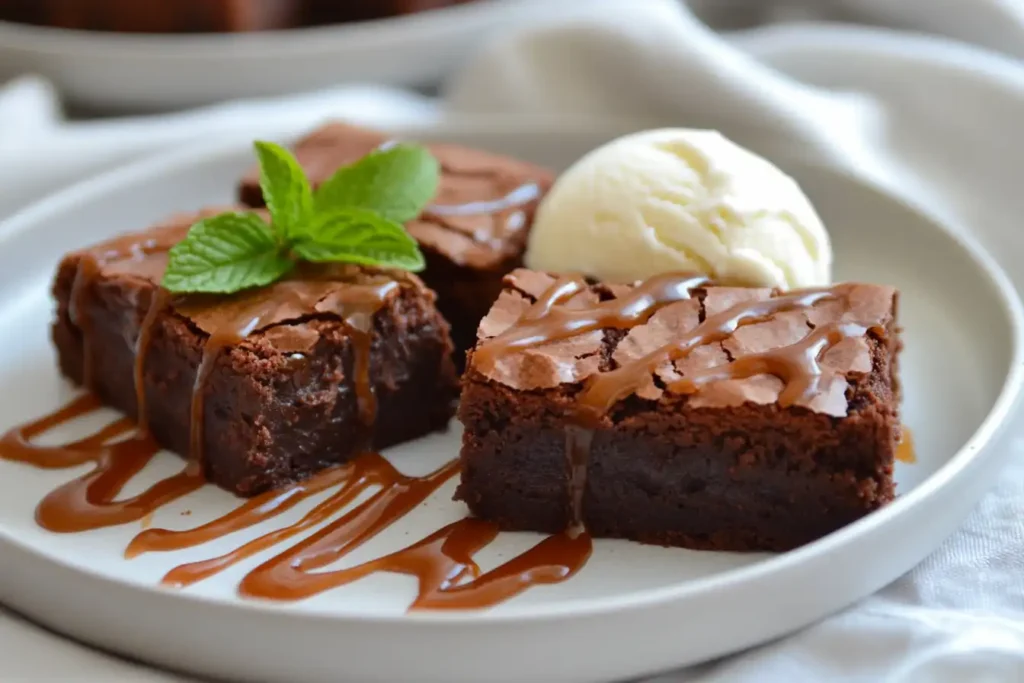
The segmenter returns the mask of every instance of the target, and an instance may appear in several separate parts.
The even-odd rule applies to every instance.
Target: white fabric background
[[[62,122],[53,92],[35,79],[23,79],[0,93],[0,216],[53,188],[88,173],[199,135],[229,135],[255,119],[312,123],[328,115],[344,114],[366,122],[480,114],[628,119],[638,128],[660,125],[711,127],[762,153],[791,149],[861,174],[975,234],[1001,262],[1019,287],[1024,287],[1024,53],[1024,0],[692,0],[692,12],[672,0],[578,0],[548,24],[533,27],[491,46],[447,85],[442,103],[381,89],[342,90],[271,102],[235,104],[165,117],[79,123]],[[853,609],[777,643],[689,671],[667,674],[658,681],[708,683],[723,681],[857,681],[916,682],[1024,680],[1024,455],[1017,457],[960,531],[916,570]],[[98,656],[0,614],[0,653],[24,680],[164,681],[173,679]],[[716,34],[697,17],[732,27],[758,27]],[[1024,452],[1024,426],[1016,446]]]

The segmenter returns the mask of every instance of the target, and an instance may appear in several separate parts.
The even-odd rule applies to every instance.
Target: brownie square
[[[151,33],[204,32],[240,32],[294,27],[301,20],[302,0],[29,0],[0,0],[0,15],[18,21],[45,24],[63,28],[105,31]],[[26,8],[31,3],[32,12],[20,8]]]
[[[458,414],[465,427],[461,458],[461,482],[457,494],[476,516],[497,522],[503,529],[560,533],[572,520],[574,490],[583,497],[576,510],[592,536],[624,538],[661,545],[720,550],[785,550],[818,539],[894,499],[893,463],[900,432],[897,356],[900,346],[896,317],[897,291],[884,286],[843,284],[843,295],[745,320],[729,334],[703,334],[740,308],[784,296],[772,290],[700,286],[629,329],[608,327],[545,343],[494,353],[496,340],[527,315],[544,321],[534,302],[551,294],[554,276],[517,269],[479,329],[480,344],[469,356]],[[604,410],[587,415],[581,409],[607,382],[652,357],[658,360]],[[629,296],[634,287],[589,285],[554,309],[586,309]],[[569,436],[592,433],[583,479],[570,487]],[[811,392],[793,394],[799,375],[783,380],[787,365],[813,362],[821,371]],[[673,361],[661,350],[695,336],[705,339]],[[808,358],[806,346],[821,337],[831,340]],[[751,373],[761,363],[774,373],[773,357],[783,375]]]
[[[343,2],[338,0],[306,0],[305,4],[309,23],[314,24],[322,24],[375,19],[415,13],[448,7],[473,1],[474,0],[347,0]]]
[[[475,343],[477,326],[501,290],[503,276],[521,265],[529,232],[538,204],[553,182],[553,175],[545,169],[506,157],[455,145],[433,144],[427,146],[440,162],[442,174],[438,195],[421,217],[407,225],[408,231],[420,244],[426,259],[426,268],[422,275],[424,282],[438,294],[438,307],[451,325],[456,347],[464,351]],[[355,162],[389,140],[385,134],[340,123],[332,123],[321,128],[299,141],[293,150],[315,187],[325,181],[340,167]],[[243,203],[256,207],[264,206],[257,168],[252,168],[242,181],[239,192]]]
[[[152,33],[205,32],[242,32],[292,28],[303,25],[328,24],[375,19],[415,13],[462,4],[473,0],[0,0],[0,19],[12,21],[88,30]]]
[[[207,479],[238,494],[249,495],[298,481],[328,466],[347,461],[367,445],[380,449],[447,427],[458,388],[447,324],[434,307],[434,295],[414,276],[351,266],[310,267],[268,287],[228,296],[191,296],[174,298],[156,310],[143,358],[144,394],[150,431],[161,446],[185,456],[190,453],[191,400],[205,344],[230,321],[248,319],[256,309],[262,311],[258,326],[242,340],[228,343],[215,357],[206,380],[202,384],[202,459]],[[146,232],[124,236],[66,256],[59,265],[53,289],[58,306],[52,333],[62,372],[75,383],[85,383],[108,404],[138,419],[134,374],[139,336],[167,262],[167,249],[184,237],[192,223],[204,213],[177,217]],[[349,313],[340,302],[355,295],[376,297],[369,308]],[[367,417],[365,391],[371,387],[377,408]],[[357,354],[368,361],[368,378],[358,374]]]

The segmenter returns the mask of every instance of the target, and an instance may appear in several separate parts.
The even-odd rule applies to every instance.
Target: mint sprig
[[[436,194],[440,170],[437,160],[423,147],[408,145],[395,145],[385,149],[376,150],[355,164],[340,169],[317,190],[316,207],[320,212],[341,208],[359,208],[371,210],[392,221],[405,223],[418,217],[426,205]]]
[[[294,268],[294,263],[282,250],[271,227],[256,213],[225,213],[202,220],[192,226],[186,239],[172,247],[162,285],[171,292],[232,293],[246,288],[264,286],[277,280]]]
[[[425,149],[416,145],[398,144],[377,151],[338,171],[315,192],[293,153],[274,143],[255,142],[260,168],[260,183],[271,221],[267,222],[257,213],[229,212],[201,220],[192,226],[185,239],[171,249],[162,285],[172,293],[205,293],[228,294],[273,283],[291,271],[299,261],[349,263],[419,272],[425,265],[423,255],[402,224],[417,217],[436,193],[440,175],[439,162]]]
[[[314,205],[312,189],[303,170],[293,155],[287,150],[276,144],[256,141],[255,146],[260,168],[260,184],[264,200],[271,216],[277,233],[286,238],[296,233],[298,229],[309,221],[313,214]]]
[[[415,272],[422,270],[425,263],[414,239],[396,222],[389,220],[370,210],[354,208],[340,210],[324,214],[314,219],[310,226],[316,236],[316,240],[303,240],[295,243],[294,252],[305,260],[313,262],[344,262],[368,265],[388,263],[394,267]]]

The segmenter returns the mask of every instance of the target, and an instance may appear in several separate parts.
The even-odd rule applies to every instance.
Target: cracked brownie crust
[[[741,327],[723,340],[699,346],[680,361],[664,363],[601,416],[594,428],[583,493],[582,520],[590,534],[675,546],[724,550],[785,550],[811,541],[859,518],[894,498],[893,461],[899,437],[899,395],[895,374],[899,339],[896,324],[896,291],[886,287],[851,285],[845,300],[824,300]],[[582,393],[596,379],[693,331],[701,322],[743,301],[762,301],[777,295],[770,290],[715,287],[694,288],[691,299],[666,305],[632,330],[605,329],[505,354],[486,367],[470,357],[459,414],[464,426],[461,484],[456,495],[478,516],[498,522],[504,529],[559,532],[570,524],[570,490],[565,441]],[[818,327],[854,319],[870,320],[875,330],[837,342],[821,355],[822,375],[819,390],[788,405],[779,402],[786,383],[769,374],[709,382],[690,394],[671,389],[700,372],[800,342]],[[507,277],[506,288],[479,329],[482,342],[506,331],[555,281],[548,274],[519,270]],[[630,287],[594,285],[574,296],[564,305],[581,309],[628,294]]]
[[[405,227],[420,244],[426,259],[426,268],[422,275],[424,282],[438,294],[438,308],[450,323],[457,348],[465,351],[475,343],[477,326],[500,292],[504,275],[521,265],[529,231],[538,204],[553,182],[553,175],[545,169],[507,157],[450,144],[428,144],[428,148],[441,164],[442,175],[438,194],[422,216]],[[388,136],[378,132],[334,122],[321,128],[297,142],[294,152],[314,186],[321,184],[339,168],[362,158],[389,140]],[[257,168],[253,168],[242,180],[239,190],[241,201],[250,206],[264,206]]]

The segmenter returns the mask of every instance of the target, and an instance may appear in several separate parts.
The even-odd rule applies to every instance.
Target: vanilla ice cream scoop
[[[578,272],[611,282],[633,282],[664,272],[683,271],[704,273],[723,284],[778,287],[784,289],[824,285],[830,282],[832,255],[828,234],[813,207],[795,181],[772,164],[711,130],[663,129],[625,136],[591,152],[562,174],[540,207],[529,240],[526,263],[532,269],[560,272]]]

